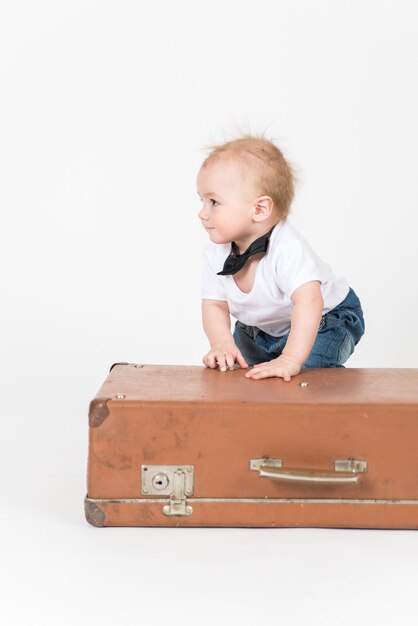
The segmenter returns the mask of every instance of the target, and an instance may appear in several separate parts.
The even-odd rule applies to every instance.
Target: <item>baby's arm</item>
[[[291,317],[291,328],[289,336],[282,354],[295,360],[301,365],[305,362],[311,351],[316,338],[322,314],[324,304],[319,281],[312,281],[302,285],[294,291],[291,298],[293,306]]]
[[[290,381],[291,377],[299,373],[302,366],[310,354],[317,335],[324,305],[319,281],[312,281],[302,285],[294,291],[291,298],[293,306],[291,317],[291,329],[285,346],[281,355],[271,361],[259,364],[247,373],[246,377],[257,379],[274,376],[283,377],[286,382]]]
[[[247,363],[236,345],[230,330],[230,317],[228,305],[226,301],[211,300],[202,300],[202,317],[204,330],[209,340],[211,349],[203,358],[203,362],[206,367],[215,368],[219,366],[220,371],[226,371],[227,367],[234,369],[235,359],[241,367],[248,367]]]

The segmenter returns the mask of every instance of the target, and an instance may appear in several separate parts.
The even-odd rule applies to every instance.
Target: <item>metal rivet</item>
[[[303,387],[303,388],[308,386],[310,384],[307,382],[301,382],[300,381],[299,386]]]
[[[135,364],[135,367],[138,368],[143,368],[144,366],[140,364]]]
[[[124,394],[119,393],[115,395],[115,398],[120,399],[122,399],[126,397]]]

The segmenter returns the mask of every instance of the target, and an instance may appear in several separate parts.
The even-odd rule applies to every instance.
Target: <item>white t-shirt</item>
[[[278,337],[289,333],[292,308],[291,295],[300,286],[310,281],[317,280],[321,281],[321,291],[324,302],[323,315],[342,302],[349,292],[349,285],[346,279],[335,275],[329,265],[322,261],[311,248],[307,242],[290,223],[288,218],[276,224],[271,234],[268,249],[257,265],[253,287],[249,293],[243,292],[237,285],[232,275],[218,276],[217,272],[222,270],[225,261],[231,250],[231,244],[217,244],[210,242],[203,252],[203,274],[202,299],[227,301],[231,315],[245,324],[256,327],[273,336]]]

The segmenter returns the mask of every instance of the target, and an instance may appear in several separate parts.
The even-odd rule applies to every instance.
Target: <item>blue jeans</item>
[[[365,324],[360,301],[353,289],[350,288],[348,295],[339,305],[322,316],[315,342],[309,355],[302,368],[323,368],[344,367],[343,363],[347,361],[365,331]],[[233,335],[236,344],[247,362],[251,366],[277,358],[282,352],[286,344],[289,334],[279,337],[271,336],[255,326],[249,326],[237,320]]]

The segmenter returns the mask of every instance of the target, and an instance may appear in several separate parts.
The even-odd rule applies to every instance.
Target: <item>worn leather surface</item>
[[[306,369],[288,383],[279,378],[252,380],[245,378],[245,369],[229,370],[225,372],[198,366],[146,365],[139,369],[133,364],[118,364],[112,370],[96,396],[112,397],[118,393],[126,394],[127,400],[156,401],[181,401],[200,402],[204,400],[211,402],[304,403],[314,404],[353,403],[381,404],[392,403],[418,403],[418,369],[404,368],[391,369],[383,368],[328,368]],[[299,387],[302,381],[309,383],[308,387]]]
[[[287,384],[281,379],[248,380],[241,369],[224,372],[196,366],[179,366],[119,364],[114,367],[91,403],[93,418],[90,430],[87,495],[92,499],[142,500],[135,503],[126,502],[97,504],[104,513],[103,525],[181,525],[246,526],[331,525],[333,510],[338,510],[334,521],[337,526],[386,527],[413,527],[418,526],[418,457],[416,450],[418,435],[418,369],[366,369],[344,368],[306,370]],[[195,473],[194,489],[190,499],[233,498],[236,503],[197,503],[191,518],[166,517],[162,512],[162,506],[141,493],[141,469],[143,465],[192,465]],[[250,459],[264,457],[280,458],[285,468],[334,470],[335,460],[352,458],[368,462],[368,471],[360,475],[357,484],[337,485],[285,483],[261,477],[249,467]],[[416,500],[417,504],[367,504],[365,500]],[[273,503],[274,499],[312,499],[318,501],[304,504]],[[242,503],[242,499],[261,499],[272,504],[268,509],[263,501]],[[339,499],[360,501],[338,504]],[[324,498],[338,501],[324,505]],[[299,385],[301,381],[309,383],[305,388]]]

